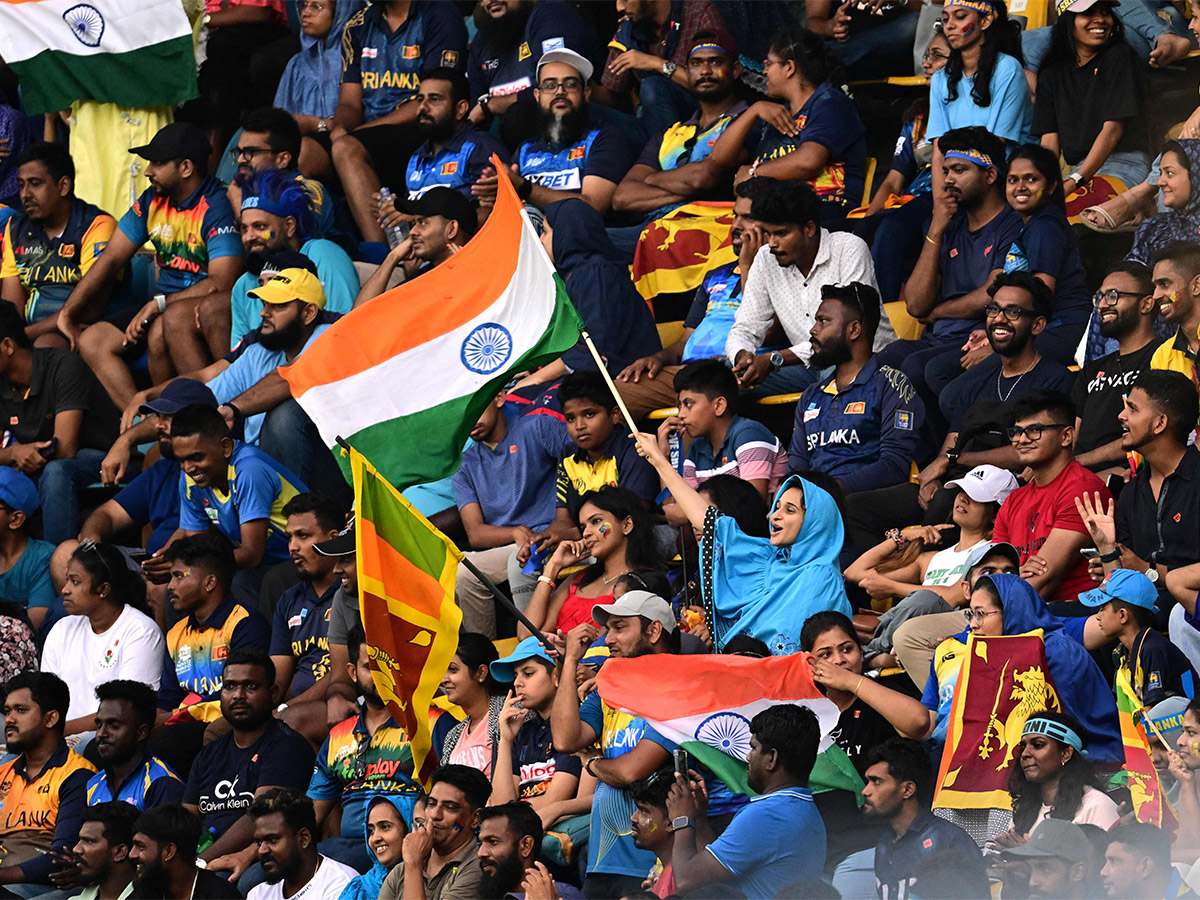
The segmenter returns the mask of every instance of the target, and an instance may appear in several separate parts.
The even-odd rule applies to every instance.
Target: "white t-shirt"
[[[964,575],[963,568],[969,555],[978,547],[990,542],[981,541],[962,550],[957,550],[953,546],[937,552],[930,560],[922,584],[929,586],[951,586],[961,581]]]
[[[40,669],[56,674],[66,682],[70,690],[70,703],[67,719],[74,719],[96,711],[95,687],[108,681],[126,679],[143,682],[157,690],[160,684],[165,647],[163,634],[154,620],[128,604],[110,628],[102,634],[95,634],[86,616],[70,615],[55,623],[46,638]]]
[[[348,866],[322,855],[318,861],[318,867],[312,879],[302,888],[288,900],[338,900],[346,884],[360,873]],[[247,896],[247,900],[283,900],[283,888],[285,884],[281,881],[274,884],[266,883],[260,884],[251,889]]]

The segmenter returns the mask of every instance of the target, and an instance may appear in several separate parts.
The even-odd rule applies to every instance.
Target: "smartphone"
[[[1093,559],[1099,559],[1101,555],[1097,549],[1093,547],[1081,548],[1079,552],[1085,557],[1090,560]]]
[[[679,749],[673,751],[675,773],[686,778],[688,770],[688,760],[686,751]]]
[[[49,446],[38,451],[45,459],[50,460],[54,458],[58,443],[58,438],[55,436],[50,439],[50,444]]]
[[[149,552],[143,549],[132,549],[128,552],[128,556],[131,562],[137,565],[141,565],[150,556]]]

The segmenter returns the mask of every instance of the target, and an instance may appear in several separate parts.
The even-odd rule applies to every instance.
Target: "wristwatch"
[[[783,367],[785,360],[782,353],[779,351],[773,351],[769,357],[770,366],[772,371],[776,371]]]
[[[662,74],[668,79],[672,78],[677,68],[677,64],[669,60],[664,62],[662,69]]]
[[[1102,563],[1113,562],[1119,560],[1122,554],[1122,549],[1118,546],[1109,553],[1100,555],[1099,558]]]
[[[695,823],[689,816],[680,816],[674,818],[671,823],[674,830],[679,830],[685,828],[694,828]]]
[[[317,125],[317,131],[321,133],[328,132],[329,128],[328,125],[328,120],[325,118],[319,118]]]
[[[946,451],[945,456],[951,466],[957,464],[960,453],[956,447],[952,447]]]

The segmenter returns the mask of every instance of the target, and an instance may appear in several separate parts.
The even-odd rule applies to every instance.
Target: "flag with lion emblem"
[[[1149,742],[1141,717],[1144,711],[1130,681],[1129,668],[1122,666],[1117,671],[1115,680],[1117,705],[1125,754],[1124,771],[1118,776],[1128,788],[1137,821],[1161,827],[1173,835],[1178,827],[1178,818],[1164,792],[1154,763]]]
[[[936,784],[934,808],[973,809],[1011,809],[1008,781],[1015,764],[1026,718],[1044,710],[1062,711],[1061,703],[1048,671],[1041,629],[1026,634],[1007,636],[968,637],[965,662],[955,689],[947,737]]]
[[[682,206],[646,226],[638,240],[632,267],[632,276],[636,290],[648,301],[661,294],[689,292],[696,290],[709,270],[737,260],[737,255],[732,248],[731,231],[733,220],[732,203],[697,202]]]

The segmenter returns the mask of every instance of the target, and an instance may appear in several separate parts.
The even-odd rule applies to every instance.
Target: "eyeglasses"
[[[1010,441],[1016,440],[1023,435],[1028,437],[1032,441],[1039,441],[1045,430],[1050,428],[1057,429],[1064,429],[1071,426],[1063,424],[1046,424],[1036,423],[1025,427],[1013,426],[1005,429]]]
[[[984,308],[984,312],[988,318],[993,318],[1003,314],[1004,318],[1011,322],[1015,322],[1024,316],[1035,316],[1034,312],[1015,305],[1011,305],[1002,307],[995,303],[989,303]]]
[[[923,55],[922,62],[939,61],[945,61],[949,60],[949,55],[937,51],[927,50]]]
[[[538,86],[540,91],[553,94],[558,92],[560,88],[565,92],[572,93],[583,91],[584,83],[582,79],[578,77],[568,77],[560,80],[551,78],[541,81]]]
[[[1106,291],[1097,291],[1092,297],[1092,302],[1094,307],[1099,308],[1106,305],[1111,307],[1116,305],[1121,296],[1144,296],[1141,292],[1123,291],[1113,288]]]
[[[298,7],[301,12],[309,11],[316,12],[320,12],[331,8],[328,2],[321,2],[321,0],[300,0]]]
[[[963,609],[964,616],[969,624],[975,621],[982,623],[988,616],[1002,613],[1002,610],[994,610],[986,611],[970,609]]]
[[[235,147],[230,149],[230,156],[235,161],[239,161],[243,156],[252,161],[259,154],[272,152],[271,148],[255,147]]]

